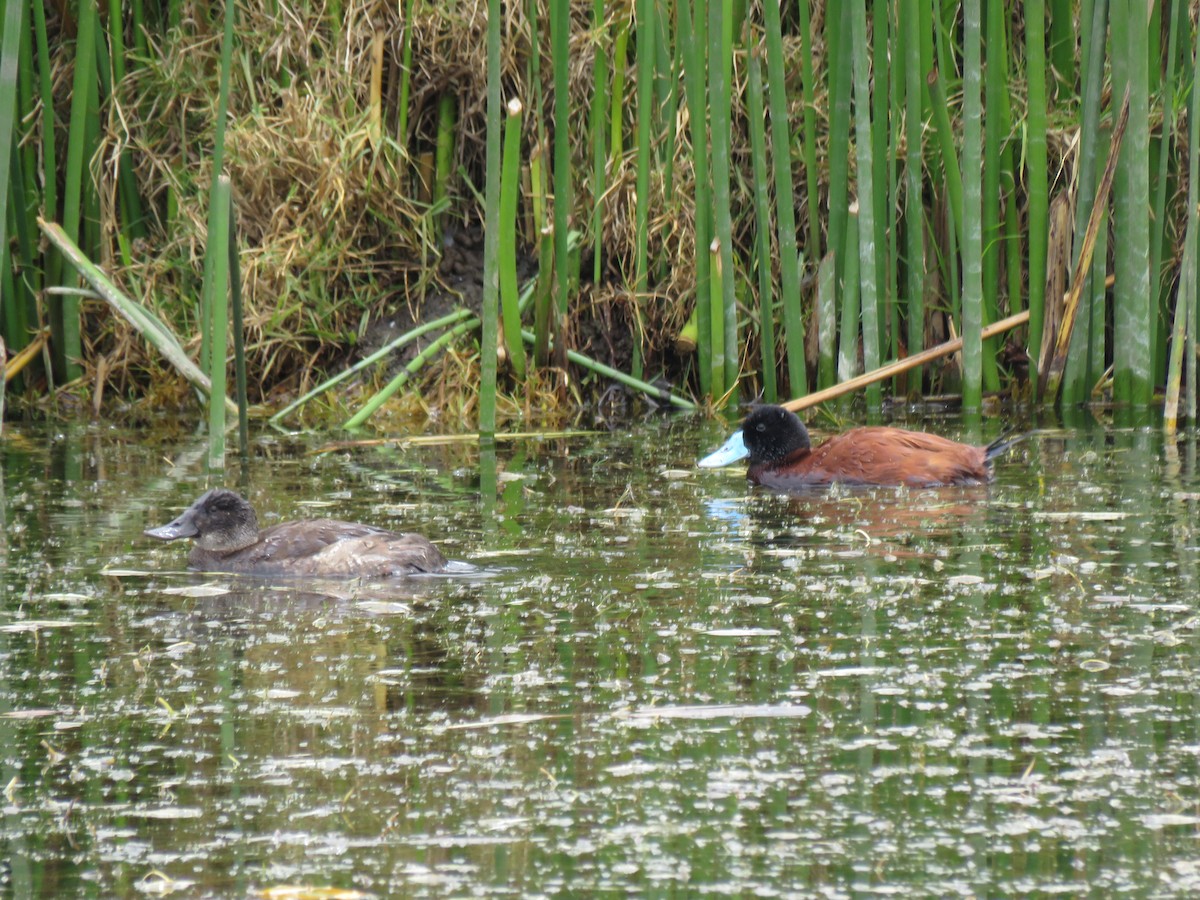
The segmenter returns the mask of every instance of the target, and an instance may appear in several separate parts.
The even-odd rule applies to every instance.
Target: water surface
[[[265,582],[185,572],[186,547],[143,539],[142,529],[168,520],[208,486],[195,439],[92,427],[9,428],[0,446],[3,600],[0,604],[0,872],[15,896],[243,896],[287,884],[342,887],[378,896],[664,894],[832,897],[1067,894],[1190,896],[1200,889],[1198,826],[1197,472],[1195,435],[1167,443],[1153,428],[1046,428],[1002,461],[989,488],[836,490],[786,497],[749,489],[737,470],[697,471],[691,464],[724,436],[720,423],[656,417],[616,433],[499,445],[373,446],[317,453],[322,437],[260,435],[249,466],[231,465],[225,482],[249,495],[264,522],[316,514],[424,532],[449,555],[487,565],[491,577],[374,583]],[[920,424],[956,437],[966,426],[945,418]]]

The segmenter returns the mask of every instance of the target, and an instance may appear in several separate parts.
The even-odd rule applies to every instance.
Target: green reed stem
[[[672,22],[671,15],[657,15],[658,48],[656,52],[656,92],[660,123],[674,123],[677,119],[679,79],[679,46],[677,40],[672,46],[670,29]],[[671,199],[674,195],[674,172],[677,129],[671,124],[661,128],[661,140],[659,156],[663,180],[663,196]],[[665,267],[667,259],[659,258],[659,267]]]
[[[835,279],[836,275],[832,253],[828,253],[821,261],[818,270],[817,303],[818,335],[818,388],[823,389],[834,385],[837,380],[837,313],[836,309],[837,295]]]
[[[1120,0],[1111,7],[1110,32],[1124,49],[1124,83],[1113,73],[1114,96],[1128,84],[1130,98],[1129,121],[1120,154],[1114,187],[1115,227],[1114,337],[1113,350],[1113,397],[1116,402],[1142,406],[1148,405],[1152,399],[1151,338],[1152,333],[1149,273],[1149,122],[1147,9],[1140,0]],[[1121,55],[1118,48],[1113,57]]]
[[[1101,100],[1105,79],[1103,63],[1108,20],[1108,0],[1095,0],[1090,27],[1083,30],[1088,36],[1088,56],[1083,60],[1082,73],[1084,93],[1081,112],[1079,159],[1077,166],[1077,205],[1073,238],[1072,262],[1077,265],[1095,198],[1099,160],[1107,157],[1109,140],[1100,130]],[[1094,261],[1084,276],[1092,282],[1082,289],[1077,323],[1072,333],[1061,388],[1061,403],[1068,408],[1087,401],[1092,386],[1104,370],[1103,360],[1105,355],[1104,298],[1107,263],[1106,242],[1108,228],[1104,227],[1098,235]],[[1098,355],[1101,363],[1093,367],[1092,360]],[[1031,355],[1039,349],[1030,342]],[[1098,297],[1099,307],[1092,307]]]
[[[845,248],[846,260],[843,276],[841,328],[838,358],[838,381],[846,381],[856,376],[860,370],[858,360],[860,332],[859,278],[860,258],[858,245],[860,232],[857,208],[846,211],[846,234],[841,242]]]
[[[834,263],[839,289],[846,290],[845,270],[849,262],[849,252],[846,247],[848,204],[849,166],[850,102],[852,83],[852,66],[849,61],[851,48],[850,3],[844,2],[837,5],[838,14],[827,14],[826,29],[829,58],[829,176],[828,227],[829,243],[834,255]],[[857,319],[853,322],[843,322],[843,329],[858,330]]]
[[[694,7],[689,0],[680,0],[678,7],[680,40],[683,48],[686,99],[688,107],[694,178],[694,235],[696,279],[695,283],[698,371],[701,392],[714,400],[725,392],[712,382],[713,355],[710,295],[711,192],[709,186],[707,76],[707,15],[706,0],[695,0]]]
[[[236,13],[236,3],[228,3],[225,7],[224,27],[219,78],[217,117],[214,127],[214,143],[211,162],[213,177],[209,199],[210,219],[216,203],[217,178],[223,173],[225,132],[229,100],[234,22]],[[202,368],[207,368],[210,360],[210,335],[207,328],[201,328],[200,364]],[[209,294],[202,292],[200,322],[205,323],[212,321],[211,311],[206,305]],[[204,266],[204,284],[210,283],[213,275],[210,267],[215,257],[206,251]]]
[[[629,22],[622,22],[618,29],[614,44],[613,57],[613,82],[610,97],[610,108],[609,137],[611,141],[610,157],[615,167],[624,156],[624,127],[625,85],[627,77],[629,28]]]
[[[874,270],[877,348],[879,361],[886,357],[885,353],[894,287],[891,278],[892,258],[889,236],[894,234],[894,228],[889,228],[889,211],[896,209],[891,174],[892,166],[889,156],[889,119],[890,103],[889,86],[891,71],[889,43],[888,3],[873,3],[871,8],[872,36],[870,55],[866,61],[870,70],[870,80],[867,85],[870,112],[871,170],[873,208],[871,217]],[[880,391],[868,391],[868,397],[881,396]]]
[[[482,330],[480,342],[481,385],[478,432],[484,435],[494,435],[496,426],[496,366],[499,293],[499,272],[501,181],[501,148],[503,107],[501,96],[501,52],[502,0],[488,0],[486,118],[484,274],[481,308]],[[465,321],[447,332],[428,346],[382,391],[374,397],[347,422],[346,428],[358,427],[432,355],[422,358],[444,339],[448,343],[456,333],[467,330]],[[556,143],[561,132],[556,131]]]
[[[962,221],[962,176],[959,168],[953,130],[950,120],[948,102],[943,83],[938,71],[934,70],[928,74],[926,81],[931,97],[931,106],[940,156],[943,167],[945,196],[952,214],[955,229],[961,233]]]
[[[747,55],[749,116],[747,123],[751,145],[759,294],[761,359],[763,400],[767,403],[777,403],[776,365],[774,325],[771,242],[770,237],[771,222],[766,163],[763,89],[758,47],[753,45],[753,30],[747,27],[748,43],[752,45]]]
[[[127,147],[118,154],[116,186],[120,213],[118,218],[120,225],[115,234],[123,262],[127,267],[133,264],[133,243],[146,235],[143,212],[134,173],[131,151]],[[113,72],[119,63],[122,74],[125,66],[123,43],[118,44],[110,60],[109,48],[104,29],[97,27],[95,31],[98,80],[96,84],[99,96],[113,99],[121,81]],[[89,120],[89,128],[95,129],[98,142],[100,125],[98,115],[94,123]],[[110,13],[115,1],[110,0]],[[118,34],[120,30],[118,7]]]
[[[80,241],[85,189],[91,182],[88,166],[93,145],[88,143],[89,118],[97,118],[97,110],[89,107],[89,99],[95,95],[97,74],[95,57],[97,16],[95,0],[83,0],[78,8],[77,41],[64,188],[63,226],[68,238],[76,244]],[[52,338],[55,369],[69,382],[81,375],[81,347],[78,297],[65,295],[52,305]]]
[[[7,2],[5,6],[3,22],[3,36],[0,45],[0,243],[8,246],[8,211],[10,176],[10,158],[15,142],[16,128],[18,59],[20,54],[25,6],[23,2]],[[6,306],[12,304],[12,295],[5,294]],[[15,217],[23,217],[24,211],[18,210]]]
[[[113,79],[114,83],[120,83],[125,77],[124,23],[121,0],[108,0],[108,39],[111,56]]]
[[[1050,0],[1050,18],[1049,29],[1050,57],[1054,72],[1059,80],[1054,89],[1058,96],[1069,96],[1075,91],[1075,37],[1073,29],[1074,17],[1074,3],[1070,0]]]
[[[412,23],[413,7],[416,0],[399,0],[401,53],[400,83],[397,116],[396,139],[402,155],[408,155],[408,126],[411,85],[412,55]]]
[[[435,168],[431,199],[434,235],[440,241],[444,232],[444,224],[450,204],[450,181],[454,168],[454,150],[457,122],[457,101],[453,94],[447,91],[439,96],[437,108],[437,125],[435,141]]]
[[[1169,4],[1168,47],[1165,57],[1162,84],[1163,119],[1157,150],[1157,169],[1152,184],[1152,189],[1149,282],[1153,290],[1151,299],[1152,347],[1151,373],[1164,371],[1166,350],[1166,331],[1163,324],[1179,317],[1170,307],[1172,292],[1162,281],[1161,273],[1164,245],[1165,223],[1172,213],[1168,206],[1168,191],[1171,181],[1169,166],[1172,156],[1172,142],[1174,138],[1181,85],[1177,81],[1175,72],[1178,52],[1178,36],[1182,3],[1174,2]]]
[[[775,195],[775,212],[780,264],[781,299],[787,360],[789,392],[794,398],[808,393],[806,366],[800,274],[803,263],[797,247],[793,182],[791,164],[791,129],[788,114],[779,0],[763,0],[768,76],[768,98],[771,126],[771,154]],[[807,142],[812,139],[806,116],[806,161],[807,157]],[[819,225],[810,222],[809,234],[819,233]],[[810,192],[815,171],[808,169]],[[813,199],[810,195],[809,206],[811,216]]]
[[[215,206],[209,211],[207,255],[213,258],[205,266],[212,276],[203,284],[204,308],[210,311],[210,318],[205,327],[210,335],[209,379],[212,387],[208,400],[209,442],[208,464],[211,469],[223,469],[225,453],[225,428],[228,315],[228,264],[230,253],[229,220],[231,205],[231,185],[228,176],[221,175],[216,179],[212,196]]]
[[[1192,239],[1192,257],[1193,269],[1190,279],[1191,292],[1182,299],[1187,310],[1186,345],[1185,349],[1187,386],[1185,408],[1186,415],[1190,423],[1195,424],[1197,417],[1197,330],[1200,325],[1200,268],[1200,223],[1197,218],[1200,201],[1195,192],[1200,188],[1200,91],[1196,91],[1196,85],[1200,85],[1200,28],[1196,31],[1190,74],[1193,87],[1191,92],[1188,118],[1189,132],[1189,155],[1188,159],[1189,185],[1188,217]]]
[[[817,161],[816,84],[813,67],[813,46],[809,0],[798,0],[797,13],[798,18],[797,31],[800,41],[801,85],[804,131],[802,149],[805,170],[807,219],[806,238],[804,253],[808,259],[819,261],[822,257],[819,171]],[[778,3],[776,4],[775,19],[779,19]],[[768,5],[764,3],[764,17]],[[779,36],[779,29],[775,29],[775,35]],[[767,62],[770,67],[770,54]]]
[[[554,104],[554,220],[556,288],[556,305],[559,321],[555,331],[557,338],[554,343],[560,366],[565,368],[566,340],[566,325],[568,313],[571,263],[569,246],[570,236],[570,216],[573,204],[571,174],[569,73],[569,44],[570,0],[550,0],[550,20],[552,39],[552,59],[555,89]]]
[[[499,237],[498,257],[500,302],[503,316],[505,344],[516,379],[524,380],[526,376],[526,358],[524,344],[518,337],[521,327],[517,270],[517,211],[520,181],[520,162],[522,107],[521,101],[514,97],[507,103],[507,116],[504,127],[502,166],[498,217]]]
[[[1025,308],[1023,294],[1023,255],[1021,251],[1021,225],[1019,211],[1018,188],[1019,180],[1016,161],[1016,149],[1018,142],[1013,139],[1013,121],[1012,106],[1008,92],[1001,93],[1000,118],[1000,128],[1005,137],[1000,156],[1000,189],[1004,198],[1001,244],[1005,263],[1005,279],[1009,314]],[[1006,72],[1011,71],[1010,53],[1005,49]],[[985,292],[989,288],[985,282]]]
[[[631,370],[635,378],[642,378],[644,329],[642,305],[648,295],[648,225],[650,202],[650,170],[653,163],[653,142],[655,58],[656,45],[658,40],[655,7],[655,0],[637,0],[637,139],[636,162],[635,237],[635,276],[632,294],[633,316],[632,355]]]
[[[984,130],[982,205],[982,327],[998,319],[997,297],[1001,282],[1002,220],[1001,203],[1004,193],[1001,185],[1002,153],[1007,134],[1007,117],[1004,110],[1009,81],[1005,25],[1007,18],[1001,3],[989,3],[986,9],[986,67],[983,74],[984,108],[989,124]],[[992,338],[983,342],[982,373],[984,390],[993,393],[1000,391],[1000,383],[997,354],[1000,339]]]
[[[924,302],[925,284],[923,179],[923,146],[924,122],[919,7],[924,6],[921,0],[902,0],[902,25],[904,36],[905,107],[906,154],[905,165],[905,225],[907,316],[907,348],[910,355],[920,352],[924,347]],[[910,393],[920,393],[922,381],[921,368],[916,368],[907,375]]]
[[[134,40],[134,51],[139,58],[144,59],[148,57],[148,48],[146,38],[146,30],[147,26],[145,18],[143,0],[132,0],[132,25]]]
[[[720,237],[714,236],[711,241],[709,252],[710,281],[709,286],[710,333],[712,351],[710,371],[711,382],[714,400],[723,397],[730,386],[725,381],[724,351],[725,343],[725,321],[722,308],[724,278],[723,256]]]
[[[875,194],[878,187],[874,182],[873,147],[874,139],[872,132],[869,67],[869,44],[867,40],[865,0],[853,0],[851,7],[851,60],[853,68],[857,168],[858,178],[857,182],[859,273],[864,368],[869,371],[879,367],[881,360],[881,346],[879,322],[879,289],[877,256],[883,249],[877,238],[875,226]],[[882,403],[881,385],[877,382],[867,387],[866,397],[869,410],[878,410]],[[843,318],[843,328],[847,327],[848,321]]]
[[[715,228],[714,244],[721,264],[713,273],[720,276],[710,293],[713,336],[713,378],[722,384],[722,395],[737,382],[738,374],[737,327],[735,300],[731,204],[730,133],[732,54],[732,0],[712,0],[709,6],[709,60],[710,136],[712,149],[713,208]]]
[[[1044,0],[1029,0],[1026,4],[1026,75],[1028,87],[1027,146],[1028,163],[1026,172],[1028,213],[1028,307],[1030,311],[1029,340],[1030,380],[1035,386],[1039,381],[1037,367],[1043,353],[1043,345],[1047,339],[1053,344],[1055,335],[1043,336],[1048,232],[1048,184],[1047,180],[1045,55]],[[1087,216],[1083,215],[1079,221],[1086,226]]]
[[[40,151],[42,159],[42,186],[43,206],[48,216],[56,216],[58,211],[56,144],[54,132],[55,116],[55,107],[52,82],[53,66],[49,51],[44,3],[31,2],[33,13],[37,51],[40,99],[42,116],[40,142]],[[47,283],[57,283],[62,259],[52,253],[47,274]]]
[[[41,288],[38,269],[39,253],[36,242],[36,229],[30,230],[30,217],[36,224],[36,210],[28,210],[27,192],[21,177],[21,161],[19,153],[11,157],[12,173],[12,195],[8,202],[12,213],[10,220],[15,227],[16,243],[6,239],[0,246],[5,258],[0,263],[0,275],[4,280],[0,287],[0,311],[4,317],[0,321],[0,334],[4,339],[10,353],[15,354],[28,346],[34,333],[40,329],[35,290]]]
[[[963,377],[962,406],[965,411],[976,412],[982,408],[982,335],[983,320],[982,239],[983,235],[981,170],[982,163],[981,32],[979,4],[966,3],[963,7],[963,139],[962,161],[963,181],[961,251],[962,257],[962,303]]]
[[[604,0],[594,0],[593,7],[592,29],[597,43],[593,57],[593,94],[589,118],[589,125],[592,142],[592,191],[591,240],[593,252],[593,284],[601,283],[603,268],[604,246],[603,232],[604,218],[604,198],[607,190],[605,146],[607,140],[605,114],[607,105],[608,57],[603,41],[606,36]],[[539,341],[535,343],[535,348],[549,346]],[[539,220],[536,227],[541,228],[543,223]]]

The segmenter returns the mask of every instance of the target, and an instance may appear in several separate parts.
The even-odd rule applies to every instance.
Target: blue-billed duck
[[[744,458],[748,459],[747,477],[751,482],[778,489],[838,483],[853,485],[905,485],[913,487],[983,484],[992,479],[992,460],[1023,437],[1004,437],[985,446],[966,445],[937,435],[891,427],[859,427],[833,437],[814,449],[802,420],[782,406],[766,405],[752,411],[738,430],[721,447],[698,462],[701,467],[725,466]]]

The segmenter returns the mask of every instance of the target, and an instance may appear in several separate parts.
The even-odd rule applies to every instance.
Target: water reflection
[[[260,435],[245,470],[228,473],[260,508],[289,519],[306,511],[446,537],[447,554],[484,562],[495,574],[479,581],[302,584],[195,575],[139,532],[208,484],[187,434],[135,435],[99,428],[7,432],[0,450],[5,576],[0,618],[0,730],[4,875],[14,896],[124,896],[176,887],[186,896],[234,896],[290,882],[348,887],[382,896],[639,893],[929,896],[1130,893],[1188,897],[1200,886],[1195,860],[1197,760],[1197,471],[1194,433],[1164,446],[1158,431],[1124,424],[1048,425],[998,465],[995,483],[979,489],[825,491],[786,497],[748,488],[740,477],[691,469],[698,448],[714,445],[720,424],[657,417],[622,433],[511,446],[347,447],[325,454],[306,436]]]

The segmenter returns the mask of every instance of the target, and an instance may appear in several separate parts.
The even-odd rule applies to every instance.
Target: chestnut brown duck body
[[[775,490],[836,483],[852,485],[906,485],[912,487],[982,484],[992,479],[992,460],[1021,438],[1003,439],[985,446],[964,444],[936,435],[891,427],[860,427],[835,436],[814,449],[804,425],[795,414],[780,406],[763,406],[751,412],[740,429],[722,447],[699,462],[701,466],[723,466],[744,458],[748,459],[747,479]]]
[[[420,534],[395,532],[365,524],[329,519],[288,521],[259,531],[256,514],[249,502],[233,491],[220,488],[205,493],[170,524],[146,530],[146,535],[164,540],[192,538],[195,542],[189,556],[189,566],[195,570],[270,576],[298,576],[327,578],[388,577],[427,574],[467,574],[479,570],[467,563],[447,559],[433,543]]]

